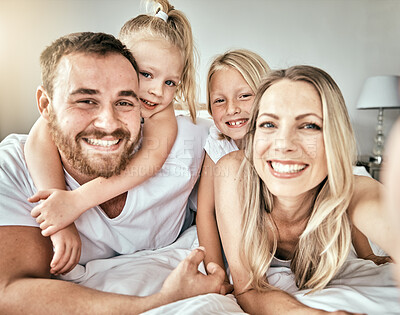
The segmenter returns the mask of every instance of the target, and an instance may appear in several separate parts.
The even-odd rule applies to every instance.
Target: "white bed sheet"
[[[301,302],[312,307],[323,309],[328,311],[343,310],[368,314],[400,314],[400,292],[395,286],[391,273],[391,264],[376,266],[373,262],[361,260],[354,257],[349,257],[337,280],[333,280],[328,287],[320,292],[306,295],[306,290],[300,291],[295,287],[293,275],[289,269],[284,267],[272,268],[268,273],[269,282],[274,285],[291,293]],[[130,255],[123,255],[112,258],[92,261],[85,266],[78,265],[73,271],[62,278],[73,281],[82,285],[104,291],[125,294],[144,296],[152,294],[159,291],[165,278],[190,251],[198,246],[196,227],[190,227],[176,242],[169,246],[158,250],[146,250]],[[169,304],[147,312],[146,315],[185,314],[245,314],[236,302],[234,295],[207,294]],[[200,270],[204,272],[204,266],[200,265]]]

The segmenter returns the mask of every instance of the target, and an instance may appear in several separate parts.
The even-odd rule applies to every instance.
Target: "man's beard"
[[[115,130],[111,133],[106,133],[98,130],[84,131],[77,134],[74,139],[63,132],[59,126],[56,115],[51,109],[49,112],[49,125],[53,140],[57,147],[71,167],[83,174],[92,177],[103,177],[107,178],[115,175],[119,175],[125,168],[135,153],[139,150],[141,142],[141,128],[134,141],[129,140],[131,135],[129,131],[121,128]],[[123,151],[119,155],[111,154],[94,154],[90,155],[90,150],[83,150],[80,141],[85,141],[81,138],[86,138],[90,136],[99,139],[106,136],[112,136],[122,140],[126,140]]]

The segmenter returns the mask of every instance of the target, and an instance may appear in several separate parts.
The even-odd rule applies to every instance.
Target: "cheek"
[[[242,112],[248,112],[246,113],[250,114],[253,104],[253,100],[246,102],[241,107]]]
[[[306,155],[313,159],[322,159],[326,160],[325,156],[325,152],[324,143],[322,137],[318,136],[311,136],[302,139],[302,146],[304,151]]]
[[[211,106],[212,116],[213,119],[216,124],[220,121],[224,113],[223,108],[221,107],[217,107]]]
[[[140,81],[139,79],[138,92],[138,96],[141,97],[144,95],[146,90],[147,90],[146,81],[142,79]]]
[[[133,140],[137,138],[139,134],[140,130],[140,117],[138,120],[135,116],[135,118],[128,122],[127,121],[126,127],[129,131],[131,135],[131,139]]]
[[[172,89],[172,88],[167,87],[164,91],[164,105],[166,105],[170,104],[173,100],[174,99],[177,88]]]
[[[264,135],[260,134],[256,131],[255,133],[253,146],[254,158],[255,162],[257,158],[259,161],[266,153],[271,146],[271,138],[268,138]]]

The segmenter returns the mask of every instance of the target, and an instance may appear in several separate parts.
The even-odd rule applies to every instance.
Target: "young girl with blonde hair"
[[[238,302],[246,312],[263,314],[292,312],[296,313],[313,311],[290,295],[270,285],[265,274],[271,266],[291,267],[298,289],[311,289],[311,292],[323,289],[338,272],[346,260],[351,246],[351,225],[355,226],[389,253],[395,246],[396,235],[390,234],[390,224],[382,213],[379,192],[379,183],[367,177],[353,175],[353,167],[356,156],[355,142],[345,103],[339,88],[329,75],[320,69],[308,66],[296,66],[285,70],[271,71],[258,89],[250,119],[244,152],[235,152],[223,158],[216,166],[225,170],[226,176],[218,176],[215,180],[216,215],[222,242],[228,261]],[[326,312],[314,310],[316,314]]]
[[[257,54],[248,50],[240,49],[229,51],[216,57],[209,68],[207,79],[207,108],[214,121],[215,125],[210,128],[210,134],[206,141],[205,149],[206,153],[200,180],[198,194],[198,205],[196,221],[200,245],[206,248],[205,266],[211,261],[217,263],[224,268],[224,264],[214,209],[214,176],[218,176],[215,172],[215,165],[221,157],[228,153],[242,148],[242,139],[246,133],[248,120],[253,103],[256,89],[262,78],[269,70],[267,63]],[[225,283],[225,293],[232,290],[227,277]]]
[[[40,191],[30,198],[31,203],[42,199],[46,199],[32,210],[32,214],[40,225],[43,236],[51,236],[55,252],[51,265],[51,273],[60,274],[68,272],[78,263],[80,256],[80,240],[73,223],[83,212],[139,185],[157,173],[165,162],[175,142],[178,130],[178,126],[174,111],[174,100],[187,105],[194,124],[196,119],[195,51],[190,23],[182,12],[176,9],[166,0],[152,1],[155,10],[153,15],[142,14],[125,23],[120,32],[119,38],[131,51],[138,65],[139,87],[138,96],[144,121],[143,130],[143,140],[141,148],[134,156],[125,169],[119,175],[111,177],[106,173],[72,191],[66,191],[62,167],[57,150],[51,138],[49,128],[43,120],[39,119],[30,133],[25,152],[29,169],[37,187]],[[113,144],[100,139],[91,141],[90,145],[106,147]],[[95,107],[95,101],[89,97],[84,102]],[[48,161],[45,168],[42,160]]]

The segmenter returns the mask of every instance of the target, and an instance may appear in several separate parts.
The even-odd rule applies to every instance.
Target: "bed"
[[[269,282],[274,285],[292,294],[303,303],[312,307],[332,311],[340,309],[368,314],[400,314],[400,290],[395,287],[395,283],[391,273],[391,264],[377,266],[372,262],[358,259],[351,253],[337,280],[333,280],[327,288],[317,293],[305,295],[308,291],[299,291],[294,284],[294,279],[290,269],[282,267],[271,269],[268,273]],[[180,236],[176,242],[164,248],[156,250],[145,250],[129,255],[123,255],[108,259],[102,259],[91,261],[85,266],[78,265],[73,271],[62,278],[73,281],[82,285],[104,291],[125,294],[145,296],[159,291],[165,278],[190,251],[198,246],[196,226],[192,226]],[[148,311],[145,315],[178,314],[246,314],[237,303],[233,295],[207,294],[176,302]],[[204,267],[201,263],[199,269],[204,272]]]

